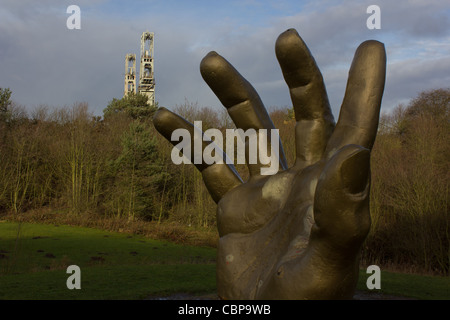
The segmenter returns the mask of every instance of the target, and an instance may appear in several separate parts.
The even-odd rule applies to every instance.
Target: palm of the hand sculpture
[[[370,228],[369,202],[370,153],[376,134],[385,78],[386,59],[383,45],[376,41],[366,41],[357,49],[351,68],[339,119],[335,127],[321,73],[308,49],[295,30],[290,29],[280,35],[276,43],[276,54],[291,95],[296,119],[296,163],[288,170],[281,146],[279,152],[280,172],[271,176],[260,175],[261,163],[249,164],[250,179],[244,183],[231,164],[196,164],[211,195],[218,204],[217,219],[220,238],[217,261],[217,282],[219,297],[226,299],[339,299],[352,297],[357,283],[360,247]],[[238,129],[272,129],[273,125],[256,91],[227,61],[212,51],[201,62],[201,72],[204,79],[227,109]],[[162,107],[154,117],[155,127],[169,140],[174,129],[183,128],[193,132],[193,125]]]

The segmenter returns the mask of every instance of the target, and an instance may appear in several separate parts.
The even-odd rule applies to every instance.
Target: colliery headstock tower
[[[136,93],[136,89],[140,93],[148,97],[148,101],[150,105],[155,105],[155,88],[154,65],[154,33],[146,31],[142,33],[141,38],[140,66],[139,71],[139,83],[136,88],[136,54],[127,54],[125,60],[125,81],[124,96],[131,92]]]
[[[155,101],[155,90],[154,67],[154,59],[153,55],[154,49],[154,33],[148,32],[144,32],[141,36],[141,53],[140,64],[139,85],[138,89],[139,93],[146,95],[148,97],[150,105],[154,105]]]
[[[136,55],[134,54],[127,54],[125,58],[125,79],[124,96],[131,92],[136,93]]]

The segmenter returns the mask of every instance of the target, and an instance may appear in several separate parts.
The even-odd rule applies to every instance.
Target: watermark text
[[[370,30],[377,29],[381,29],[381,10],[379,6],[377,5],[371,5],[367,8],[366,12],[367,14],[371,14],[368,18],[366,22],[367,28]]]
[[[70,30],[77,29],[81,29],[81,11],[79,6],[75,5],[71,5],[67,7],[66,13],[71,14],[67,19],[66,24],[67,28]]]
[[[233,159],[236,159],[237,164],[259,164],[263,165],[260,170],[261,175],[272,175],[278,172],[279,166],[279,134],[278,129],[248,129],[244,131],[243,129],[226,129],[226,152],[223,151],[223,135],[221,131],[217,129],[208,129],[203,134],[202,127],[202,121],[194,121],[194,136],[192,140],[191,133],[186,129],[177,129],[172,132],[171,139],[172,142],[180,142],[172,149],[171,158],[174,164],[198,164],[205,163],[209,165],[226,163],[233,164]],[[203,142],[211,142],[203,149]],[[270,156],[268,148],[270,144]],[[248,150],[246,158],[246,149]]]

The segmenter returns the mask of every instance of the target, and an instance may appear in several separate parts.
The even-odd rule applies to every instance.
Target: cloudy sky
[[[322,71],[334,113],[337,118],[346,83],[348,70],[357,46],[366,39],[375,39],[385,43],[388,59],[387,78],[382,110],[386,112],[400,103],[406,103],[423,90],[450,86],[450,5],[448,1],[436,0],[369,0],[328,1],[300,0],[233,0],[227,1],[189,0],[134,0],[130,1],[108,0],[19,0],[0,0],[0,88],[9,87],[13,93],[13,100],[31,110],[40,104],[55,107],[71,106],[76,102],[87,102],[92,112],[99,116],[112,98],[121,98],[123,94],[124,58],[127,53],[134,53],[139,57],[141,32],[148,31],[155,32],[155,53],[156,99],[161,106],[172,108],[187,101],[219,109],[221,104],[200,77],[199,62],[210,50],[215,50],[233,64],[256,88],[267,107],[291,105],[287,88],[275,57],[274,46],[277,35],[289,28],[295,28],[306,42]],[[367,7],[374,4],[381,8],[381,30],[369,30],[365,24],[368,18]],[[77,4],[81,10],[81,30],[70,30],[65,26],[70,14],[66,13],[67,6]]]

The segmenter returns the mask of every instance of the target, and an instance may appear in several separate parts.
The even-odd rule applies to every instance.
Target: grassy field
[[[79,227],[43,225],[37,224],[20,224],[20,230],[17,223],[1,222],[0,230],[0,299],[142,299],[149,295],[161,295],[179,292],[189,292],[196,293],[211,292],[215,290],[215,249],[211,248],[178,245],[165,241],[157,241],[138,236]],[[66,272],[68,265],[78,265],[81,270],[81,290],[68,290],[65,282],[69,276]]]
[[[372,293],[417,299],[424,300],[450,300],[450,279],[448,278],[436,276],[428,276],[381,271],[381,290],[376,289],[372,290],[367,289],[366,283],[367,279],[370,275],[366,274],[366,270],[361,270],[359,276],[359,280],[357,289],[363,291]]]
[[[0,222],[0,299],[144,299],[150,296],[159,296],[180,293],[203,294],[216,292],[215,261],[216,249],[208,247],[188,246],[172,243],[167,241],[153,240],[142,236],[78,227],[23,223]],[[450,299],[449,291],[450,283],[448,278],[381,272],[381,290],[373,290],[377,293],[403,296],[421,299]],[[66,272],[68,265],[78,265],[81,270],[81,290],[69,290],[66,285],[66,281],[69,276]],[[362,269],[358,286],[358,290],[367,290],[365,283],[368,276]]]

